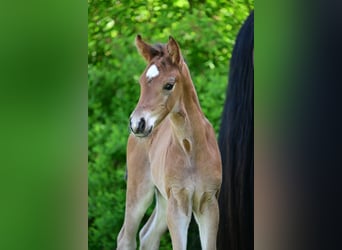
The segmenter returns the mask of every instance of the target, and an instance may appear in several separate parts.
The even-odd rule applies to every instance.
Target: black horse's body
[[[220,219],[217,246],[219,250],[246,250],[253,249],[254,245],[254,204],[254,99],[254,24],[254,13],[252,12],[247,19],[239,31],[233,51],[230,63],[229,80],[219,134],[219,144],[222,160],[223,180],[219,199],[220,215]]]

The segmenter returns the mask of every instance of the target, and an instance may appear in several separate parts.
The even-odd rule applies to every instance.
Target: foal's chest
[[[151,143],[151,150],[149,150],[149,156],[152,179],[155,184],[162,193],[165,186],[172,185],[181,186],[188,185],[192,185],[193,180],[196,166],[196,163],[193,158],[192,154],[186,151],[180,142],[175,140],[170,134],[163,134],[163,137],[154,138]]]

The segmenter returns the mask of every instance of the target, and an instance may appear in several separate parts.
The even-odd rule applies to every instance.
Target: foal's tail
[[[254,12],[252,12],[243,25],[240,30],[234,47],[230,64],[229,81],[219,135],[219,145],[221,153],[222,161],[223,180],[219,197],[220,219],[217,244],[219,250],[246,250],[253,249],[254,217],[254,188],[254,90],[254,67],[253,63],[254,43]]]

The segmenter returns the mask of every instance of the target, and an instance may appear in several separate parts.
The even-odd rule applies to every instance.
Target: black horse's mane
[[[229,79],[229,83],[227,88],[226,99],[224,106],[218,140],[222,159],[223,177],[219,200],[220,214],[220,220],[217,245],[219,250],[246,250],[253,249],[254,233],[254,123],[254,68],[253,64],[254,44],[254,12],[251,12],[239,31],[233,50],[232,57],[230,62]]]

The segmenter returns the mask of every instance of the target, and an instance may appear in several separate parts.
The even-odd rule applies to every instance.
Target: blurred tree
[[[126,142],[128,135],[128,118],[139,98],[139,91],[138,78],[146,66],[144,60],[138,55],[134,43],[135,36],[140,33],[145,40],[151,43],[159,42],[166,43],[170,34],[178,41],[190,70],[200,101],[203,110],[217,132],[220,124],[220,119],[227,85],[228,65],[236,35],[242,23],[254,7],[254,0],[209,0],[205,1],[191,0],[162,1],[158,0],[137,1],[111,0],[88,0],[88,136],[88,233],[89,249],[93,250],[102,249],[115,249],[117,235],[123,222],[125,203],[125,172]],[[190,239],[188,249],[200,249],[197,234],[197,227],[192,221],[189,234]],[[171,249],[170,237],[166,234],[162,240],[160,249]]]

